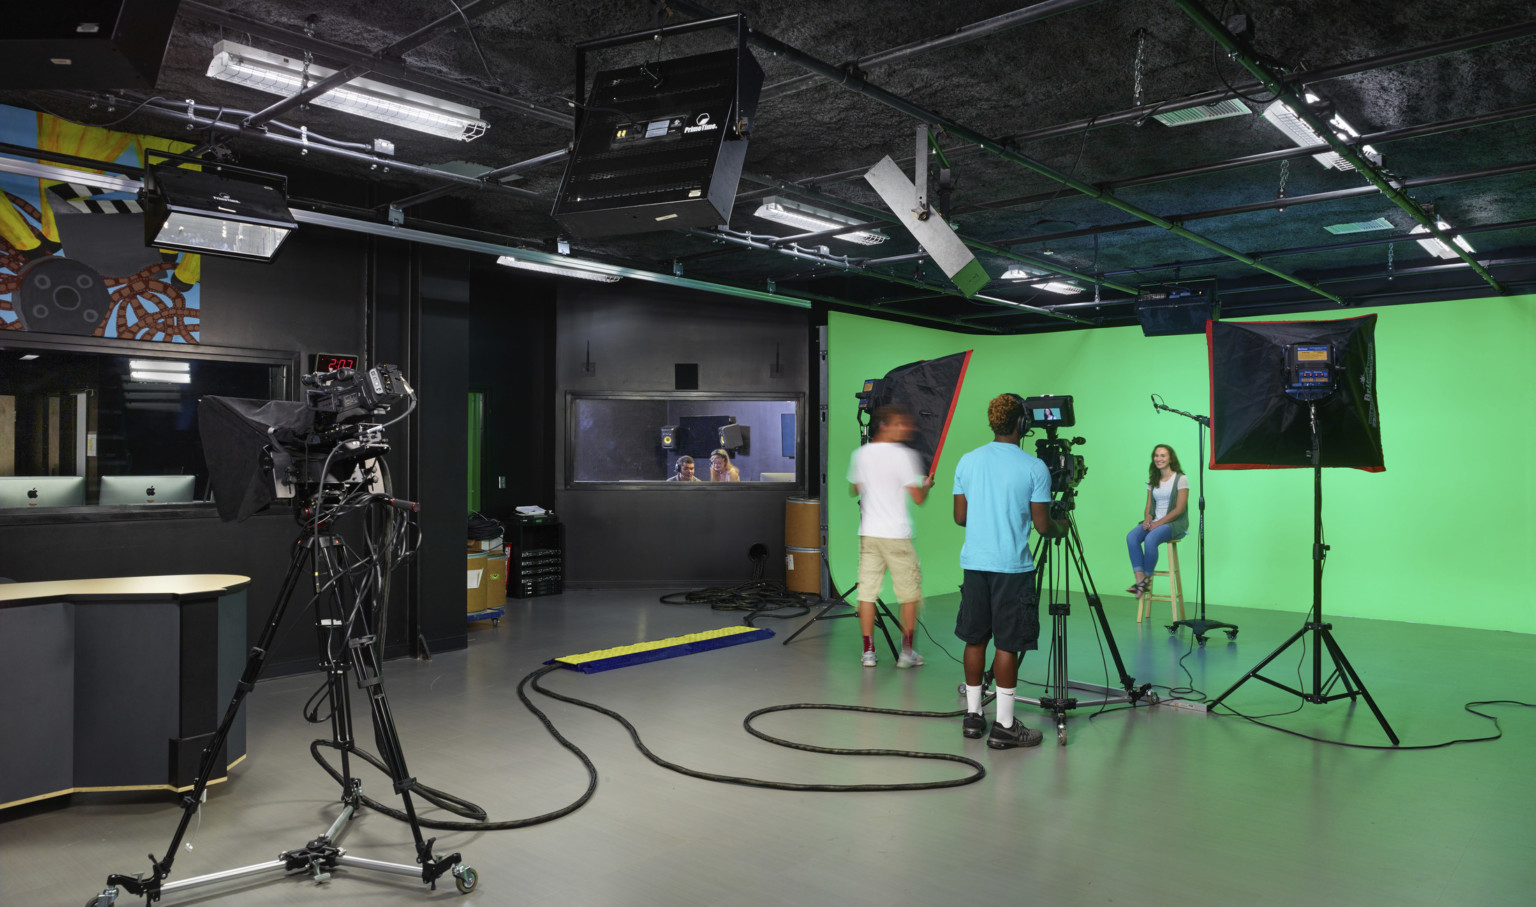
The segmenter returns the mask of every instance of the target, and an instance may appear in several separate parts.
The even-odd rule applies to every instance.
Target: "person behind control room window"
[[[1189,524],[1187,505],[1189,483],[1172,448],[1161,444],[1154,448],[1149,469],[1144,518],[1127,535],[1128,551],[1135,579],[1126,592],[1140,597],[1147,594],[1158,559],[1158,545],[1180,539],[1187,533]]]
[[[702,482],[695,474],[695,460],[690,456],[684,455],[677,458],[674,474],[665,481],[696,482]]]
[[[710,456],[710,481],[740,482],[740,476],[738,468],[731,463],[730,456],[727,450],[721,448],[713,451]]]

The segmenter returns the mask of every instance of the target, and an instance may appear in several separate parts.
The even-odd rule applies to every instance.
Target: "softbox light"
[[[930,360],[925,360],[898,366],[874,383],[866,405],[871,409],[886,404],[901,404],[912,412],[918,429],[909,444],[918,454],[928,475],[935,474],[972,352],[968,351]]]
[[[1374,336],[1375,314],[1351,319],[1303,322],[1211,322],[1207,328],[1212,420],[1211,469],[1225,469],[1313,467],[1309,454],[1312,446],[1309,406],[1286,394],[1286,346],[1294,344],[1325,344],[1332,348],[1335,367],[1339,370],[1337,390],[1315,403],[1322,467],[1352,467],[1375,472],[1384,470],[1377,391]]]

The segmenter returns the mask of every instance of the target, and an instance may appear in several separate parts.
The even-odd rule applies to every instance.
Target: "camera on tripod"
[[[1065,509],[1070,509],[1070,496],[1087,473],[1087,468],[1083,456],[1073,453],[1073,446],[1087,443],[1083,437],[1062,438],[1058,436],[1058,429],[1075,425],[1072,395],[1044,395],[1026,398],[1025,405],[1029,428],[1043,427],[1047,434],[1046,438],[1036,440],[1036,455],[1047,467],[1050,473],[1052,495],[1066,495]]]

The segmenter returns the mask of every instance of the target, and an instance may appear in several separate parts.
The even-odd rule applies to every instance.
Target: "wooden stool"
[[[1176,621],[1185,619],[1184,604],[1177,551],[1178,539],[1166,543],[1168,570],[1155,570],[1152,575],[1153,581],[1149,584],[1147,593],[1138,597],[1138,609],[1137,622],[1142,622],[1144,616],[1151,620],[1151,607],[1153,601],[1169,601],[1171,607],[1172,619]],[[1155,583],[1155,577],[1168,577],[1169,594],[1163,595],[1154,594],[1152,590]]]

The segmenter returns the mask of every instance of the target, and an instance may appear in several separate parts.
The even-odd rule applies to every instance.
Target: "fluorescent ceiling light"
[[[1037,289],[1063,295],[1073,295],[1082,291],[1081,288],[1072,283],[1061,281],[1051,281],[1044,283],[1035,285]]]
[[[520,259],[510,255],[504,255],[497,258],[497,264],[543,273],[607,283],[618,282],[619,276],[583,269],[579,267],[555,265]]]
[[[1416,241],[1424,248],[1431,253],[1442,259],[1453,259],[1460,258],[1458,254],[1443,242],[1431,235]],[[1462,236],[1453,236],[1453,241],[1466,252],[1471,253],[1476,252]],[[1410,229],[1409,234],[1429,234],[1429,229],[1421,224]],[[1448,231],[1452,228],[1446,221],[1437,219],[1436,226],[1442,231]]]
[[[480,110],[367,79],[354,79],[314,98],[309,103],[446,138],[469,141],[486,132],[487,123],[480,118]],[[312,64],[307,67],[308,82],[303,61],[225,41],[218,41],[207,73],[210,77],[285,97],[290,97],[334,74],[334,70]]]
[[[1393,229],[1393,224],[1386,217],[1380,217],[1370,221],[1345,223],[1325,226],[1325,230],[1336,235],[1341,235]]]
[[[768,196],[754,213],[756,217],[801,228],[809,232],[820,232],[860,223],[853,218],[777,196]],[[836,238],[865,245],[875,245],[885,242],[888,238],[885,234],[871,230],[860,230],[836,234]]]
[[[39,354],[28,354],[20,356],[20,361],[28,361],[35,360],[39,358]]]
[[[130,371],[130,378],[134,381],[185,384],[190,384],[190,374],[179,372],[157,371]]]
[[[1001,275],[1001,279],[1008,280],[1024,280],[1036,277],[1041,275],[1015,265],[1010,267]]]
[[[1300,147],[1324,143],[1324,139],[1303,120],[1283,101],[1275,101],[1264,109],[1262,116]],[[1340,116],[1336,114],[1327,121],[1339,139],[1347,142],[1359,138],[1359,133]],[[1314,155],[1314,159],[1324,166],[1343,171],[1356,169],[1351,163],[1335,152],[1330,151]],[[1371,145],[1365,145],[1360,148],[1362,155],[1378,162],[1381,156]],[[1308,105],[1321,103],[1321,99],[1312,92],[1305,92],[1305,101]]]
[[[1251,110],[1240,100],[1233,98],[1213,104],[1196,106],[1152,115],[1153,119],[1166,126],[1174,127],[1251,114]]]

